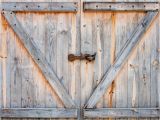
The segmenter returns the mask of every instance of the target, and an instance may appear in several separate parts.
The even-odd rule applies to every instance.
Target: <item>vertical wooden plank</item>
[[[54,36],[55,29],[51,27],[55,25],[55,19],[52,14],[44,13],[45,14],[38,13],[40,14],[36,14],[36,19],[41,19],[38,23],[37,25],[35,20],[35,24],[37,27],[36,31],[40,34],[41,34],[40,37],[36,32],[34,35],[36,40],[37,36],[38,35],[40,40],[36,41],[39,46],[40,50],[44,53],[46,58],[52,66],[54,70],[54,61],[55,61],[52,55],[55,55],[53,50],[54,46],[54,44],[51,44],[53,42],[54,43],[54,39],[52,38],[56,36]],[[36,101],[40,104],[37,106],[42,107],[56,107],[57,105],[55,100],[56,100],[57,96],[54,91],[49,85],[43,77],[42,75],[41,78],[39,85],[38,83],[39,79],[37,78],[36,82],[38,82],[35,84],[38,84],[37,91],[37,99]],[[44,2],[44,0],[38,0],[38,2]],[[47,0],[47,2],[51,2],[51,0]],[[41,119],[39,120],[43,120],[45,119]],[[39,94],[42,93],[42,95]],[[50,53],[52,53],[53,51],[53,54]],[[41,73],[36,73],[39,74]],[[37,100],[40,99],[42,100]],[[36,0],[35,2],[37,2]],[[52,22],[51,20],[52,18]],[[53,99],[54,97],[55,99]]]
[[[3,17],[2,17],[1,21],[2,19],[2,45],[3,45],[1,50],[2,52],[3,59],[2,60],[2,102],[3,100],[2,106],[3,108],[8,107],[10,107],[10,69],[7,68],[10,68],[10,58],[6,58],[8,57],[7,54],[7,44],[8,40],[14,40],[11,38],[15,35],[11,34],[9,34],[10,31],[11,33],[11,31],[8,26],[7,23]],[[3,3],[3,0],[2,1]]]
[[[153,24],[153,26],[150,34],[151,38],[151,39],[149,39],[151,42],[151,57],[150,55],[151,59],[151,64],[150,62],[151,66],[150,64],[151,69],[150,74],[151,79],[150,92],[151,90],[150,99],[150,103],[151,103],[150,107],[158,107],[158,88],[160,88],[156,85],[158,85],[158,81],[160,80],[158,76],[159,64],[158,55],[159,55],[158,51],[159,45],[159,18],[158,20],[159,16],[158,14],[158,16]],[[157,2],[160,0],[154,0],[153,1]],[[155,120],[156,120],[160,119],[159,118],[155,118]],[[154,119],[151,118],[151,120],[154,120]],[[148,0],[150,1],[152,0]],[[150,40],[152,39],[152,41]]]
[[[71,14],[70,15],[69,20],[71,23],[69,25],[69,29],[72,30],[68,33],[70,33],[68,41],[68,54],[75,54],[76,52],[75,47],[76,49],[76,17]],[[76,83],[75,78],[76,80],[75,75],[75,65],[76,61],[72,62],[67,61],[69,60],[66,61],[69,62],[68,65],[68,83],[69,81],[68,85],[68,89],[69,93],[71,96],[73,100],[75,100],[75,96],[76,88],[75,88],[76,86],[75,81]],[[71,118],[70,120],[72,120]]]
[[[115,28],[114,30],[115,24],[115,19],[113,14],[110,13],[112,12],[95,12],[95,18],[93,18],[95,22],[94,24],[93,22],[93,28],[92,32],[93,36],[93,50],[96,51],[97,54],[96,59],[94,65],[94,74],[93,87],[92,91],[97,86],[100,81],[100,79],[104,73],[110,66],[113,61],[114,63],[115,55],[114,57],[115,47]],[[115,106],[115,101],[114,86],[114,82],[110,88],[108,88],[108,89],[104,95],[99,101],[96,106],[97,107],[101,108],[104,107],[111,107]],[[107,1],[108,0],[103,0],[103,2]],[[108,120],[107,118],[106,120]]]
[[[157,30],[155,27],[156,27],[155,20],[150,29],[149,29],[144,38],[144,43],[141,43],[143,44],[139,46],[142,47],[140,46],[144,47],[140,50],[139,51],[139,61],[143,60],[143,64],[145,65],[141,66],[143,68],[139,68],[141,72],[140,71],[140,76],[139,81],[140,79],[139,86],[139,90],[141,94],[139,94],[139,107],[156,107],[156,97],[157,87],[155,86],[156,82],[156,72],[154,67],[152,63],[153,63],[153,59],[155,62],[156,51],[155,53],[157,47],[156,42],[156,36],[155,34]],[[141,89],[144,93],[142,95],[141,91]],[[155,0],[151,0],[153,3],[153,1],[157,1]],[[141,53],[145,55],[142,56],[141,54]],[[147,2],[150,1],[150,0],[147,0]],[[149,118],[146,120],[150,120]],[[142,63],[142,62],[140,63],[141,65]],[[140,119],[143,120],[145,119]],[[141,59],[141,55],[142,57]]]
[[[116,45],[116,49],[115,54],[117,58],[117,54],[120,52],[126,41],[128,36],[127,35],[130,30],[126,29],[128,28],[128,20],[127,16],[130,16],[130,14],[126,13],[116,13],[116,24],[115,33]],[[128,67],[125,64],[121,71],[118,75],[115,80],[115,92],[116,96],[115,94],[116,100],[116,107],[127,107],[127,101],[128,103],[127,99],[128,95],[127,97],[127,79],[128,75],[126,71],[127,71]],[[118,120],[127,120],[123,118],[121,119],[115,119]]]
[[[63,13],[58,13],[57,16],[57,60],[56,58],[57,63],[56,67],[57,69],[56,71],[58,76],[60,79],[61,82],[65,87],[67,91],[66,81],[67,79],[65,75],[64,76],[64,71],[65,73],[66,69],[64,69],[64,63],[65,65],[64,60],[66,63],[66,59],[68,58],[64,58],[64,51],[63,51],[66,47],[68,50],[68,44],[67,46],[68,42],[67,36],[68,32],[67,25],[66,19],[67,21],[67,15]],[[64,49],[65,44],[66,46]],[[66,65],[68,62],[67,60],[67,62]]]
[[[46,80],[35,64],[32,61],[32,64],[34,64],[33,70],[34,72],[33,76],[34,82],[35,98],[33,99],[34,101],[34,106],[37,107],[42,107],[40,108],[46,107],[50,107],[55,106],[55,102],[54,104],[53,99],[52,95],[54,96],[55,94],[53,90],[48,84]],[[50,37],[48,31],[46,30],[46,26],[48,29],[48,25],[47,23],[47,27],[45,23],[50,19],[46,17],[49,15],[46,13],[33,13],[33,29],[31,34],[37,45],[42,52],[43,54],[44,52],[46,56],[45,56],[48,60],[48,53],[45,52],[47,43],[46,39],[49,40],[46,38]],[[31,0],[34,2],[44,2],[44,0]],[[43,120],[45,119],[41,119],[39,120]],[[45,1],[48,2],[49,0]],[[49,103],[52,102],[53,102],[53,103]]]
[[[122,13],[116,13],[116,27],[115,25],[116,29],[115,31],[116,33],[115,32],[116,39],[115,37],[116,41],[116,55],[120,52],[125,43],[127,39],[134,29],[133,30],[132,26],[133,28],[131,20],[133,15],[134,17],[134,13],[130,13],[124,12]],[[128,71],[127,73],[128,69],[128,65],[126,64],[122,69],[120,73],[117,77],[115,81],[115,88],[116,96],[115,94],[116,100],[116,107],[127,107],[128,105]],[[119,120],[128,120],[123,118],[121,119],[116,119]],[[116,0],[116,2],[118,2],[123,1],[121,0]],[[126,0],[122,0],[124,1],[122,2],[126,2]]]
[[[92,44],[93,48],[92,49],[92,53],[95,53],[96,51],[96,58],[93,64],[94,69],[93,74],[93,81],[92,90],[91,94],[93,91],[100,81],[101,76],[102,76],[103,67],[102,66],[103,62],[102,64],[103,58],[103,39],[102,41],[101,37],[102,19],[101,21],[102,17],[102,13],[100,13],[94,12],[93,16],[94,15],[92,22]],[[96,106],[96,107],[100,107],[99,108],[103,106],[103,100],[102,98]]]
[[[96,86],[97,86],[100,81],[102,76],[106,70],[110,67],[112,59],[112,52],[113,52],[115,48],[114,47],[114,35],[113,37],[115,30],[114,32],[114,28],[112,32],[112,22],[115,22],[111,20],[113,16],[112,16],[111,12],[97,12],[95,18],[95,24],[93,30],[95,30],[95,34],[93,31],[93,35],[96,35],[95,37],[93,36],[93,46],[95,46],[95,48],[93,48],[97,53],[96,59],[94,65],[94,86],[93,91]],[[113,87],[114,85],[108,89],[104,95],[99,101],[96,106],[97,107],[101,108],[104,107],[112,107],[112,104],[114,107],[115,96],[114,98]],[[102,0],[104,1],[106,0]],[[113,43],[112,41],[113,39]],[[108,120],[107,118],[106,120]],[[114,54],[113,55],[114,57]]]
[[[22,70],[23,72],[22,65],[22,51],[23,53],[22,49],[23,49],[18,40],[17,36],[14,36],[16,35],[12,33],[14,32],[13,31],[9,31],[11,32],[7,34],[12,34],[14,35],[10,36],[13,38],[8,38],[8,40],[10,43],[8,48],[11,48],[9,49],[8,50],[8,51],[10,55],[10,61],[11,67],[7,70],[10,70],[11,74],[10,72],[10,79],[11,85],[10,83],[11,94],[10,92],[11,96],[10,95],[11,103],[11,107],[21,107],[21,94],[22,96],[21,90],[23,75],[23,74]],[[11,40],[13,41],[10,41]]]
[[[24,67],[22,71],[23,71],[22,88],[21,87],[22,91],[22,107],[35,107],[34,105],[36,97],[35,98],[36,94],[36,91],[35,93],[36,89],[35,89],[36,87],[34,81],[34,73],[35,73],[33,61],[30,56],[26,51],[27,50],[24,50],[22,56],[22,61],[23,61],[21,66],[23,66]],[[33,35],[34,30],[33,25],[33,14],[29,13],[19,13],[19,18],[21,22],[21,23],[24,27],[28,34],[30,34],[32,37]],[[28,0],[25,2],[32,2],[32,0]],[[25,118],[22,120],[26,120]],[[31,120],[33,119],[28,119]]]
[[[159,25],[158,16],[152,25],[152,29],[151,27],[150,33],[148,33],[150,37],[146,40],[149,40],[150,42],[151,51],[150,52],[150,59],[151,59],[150,63],[151,61],[150,65],[151,69],[150,67],[150,80],[151,78],[150,85],[150,107],[154,108],[158,107],[158,82],[160,79],[158,77],[159,62],[157,61],[159,61],[158,58],[159,52],[158,54],[159,42]],[[158,120],[158,118],[151,118],[151,120]]]
[[[2,46],[3,44],[2,49],[2,51],[3,55],[2,53],[3,58],[2,63],[2,102],[3,100],[2,107],[5,108],[10,108],[11,106],[11,79],[14,80],[11,77],[11,76],[14,71],[11,70],[12,65],[13,67],[14,61],[13,62],[15,53],[14,51],[16,47],[14,41],[15,43],[15,34],[14,36],[13,32],[8,25],[4,18],[0,19],[2,20]],[[3,118],[3,120],[8,120],[5,118]],[[4,1],[7,2],[7,1],[8,0]],[[4,2],[3,0],[1,1]]]
[[[73,99],[74,99],[78,109],[78,114],[77,119],[80,120],[81,120],[81,90],[81,72],[80,74],[81,66],[80,61],[74,61],[76,62],[70,64],[73,64],[70,67],[69,74],[71,82],[70,85],[72,87],[68,87],[72,89],[69,90],[69,92]],[[77,3],[78,1],[78,10],[76,14],[72,14],[71,16],[72,22],[71,27],[72,25],[71,30],[71,40],[69,43],[69,53],[71,52],[72,54],[72,52],[76,54],[80,54],[81,48],[80,49],[81,45],[81,31],[80,33],[81,25],[81,20],[80,16],[81,18],[80,12],[81,14],[81,0],[76,0]],[[70,0],[73,2],[75,2],[75,0]],[[71,46],[70,47],[70,43],[71,41]],[[71,74],[73,75],[70,75]]]
[[[21,92],[21,95],[19,95],[19,98],[17,98],[19,102],[20,105],[17,107],[21,107],[25,108],[29,107],[33,107],[33,100],[32,100],[34,95],[31,96],[32,93],[34,93],[33,87],[32,85],[33,81],[32,83],[33,78],[32,73],[32,65],[30,63],[31,59],[30,57],[24,48],[24,47],[20,42],[18,36],[16,36],[16,43],[15,43],[17,47],[16,48],[17,60],[15,59],[17,62],[18,63],[17,72],[19,78],[17,78],[17,85],[19,82],[19,85],[15,86],[14,85],[16,91],[14,92],[18,91]],[[30,31],[32,31],[32,16],[29,15],[31,14],[23,13],[17,13],[16,15],[18,19],[19,19],[21,23],[30,35]],[[17,2],[21,2],[21,0],[17,0]],[[22,119],[22,120],[25,120],[26,119]],[[27,2],[29,0],[25,1]],[[11,98],[12,100],[12,95]],[[21,100],[18,99],[20,98]],[[17,119],[20,120],[21,120],[21,119]]]
[[[83,10],[83,4],[84,0],[81,0],[81,53],[86,54],[84,53],[90,54],[94,54],[92,53],[93,49],[92,51],[93,45],[93,41],[94,35],[97,33],[93,34],[93,29],[94,19],[95,13],[84,13]],[[87,101],[93,90],[93,68],[94,62],[89,62],[85,60],[84,60],[82,61],[81,62],[81,108],[83,108],[83,107]],[[82,117],[84,116],[81,116],[81,119],[83,119]]]
[[[56,25],[57,23],[56,14],[52,13],[54,14],[46,14],[45,19],[45,25],[44,23],[45,29],[45,40],[44,38],[45,44],[45,54],[47,59],[52,66],[55,71],[56,69],[56,49],[57,51],[56,42],[56,29],[57,25]],[[49,107],[56,107],[56,104],[58,104],[56,100],[58,100],[58,97],[57,96],[47,83],[46,84],[46,94],[45,92],[46,96],[45,100],[46,104],[45,102],[46,105],[44,106]]]
[[[37,107],[45,107],[45,91],[46,81],[44,77],[40,71],[37,67],[37,65],[35,65],[33,61],[31,61],[33,65],[33,69],[32,70],[34,74],[33,73],[33,78],[34,82],[33,80],[34,86],[35,96],[33,100],[34,102],[34,106]],[[32,28],[30,35],[31,33],[31,35],[35,41],[34,41],[42,52],[43,54],[44,52],[44,38],[45,38],[44,34],[45,36],[44,32],[45,34],[44,27],[44,16],[46,15],[38,13],[34,13],[32,18],[33,20],[32,24],[33,26],[33,30]]]
[[[127,82],[128,89],[128,93],[127,91],[128,97],[128,107],[135,108],[133,107],[138,107],[138,78],[139,80],[138,73],[139,68],[138,65],[138,53],[136,49],[132,54],[129,60],[128,61],[128,84]],[[142,19],[143,15],[144,14],[140,13],[135,12],[130,14],[131,16],[128,18],[131,24],[129,26],[128,24],[128,29],[133,30],[140,21]],[[127,120],[137,120],[137,118],[130,118]]]
[[[7,50],[7,77],[6,79],[7,83],[6,83],[8,87],[7,90],[8,91],[10,95],[8,101],[10,98],[10,102],[8,106],[9,107],[21,107],[21,81],[22,77],[20,65],[21,63],[21,49],[19,48],[18,39],[13,32],[13,29],[12,31],[8,25],[9,30],[8,28],[9,31],[8,31],[6,40],[7,44],[6,48]]]
[[[44,77],[39,70],[36,65],[32,62],[33,66],[34,64],[33,70],[32,70],[34,74],[33,75],[34,82],[35,98],[33,99],[34,103],[34,106],[37,107],[45,107],[46,103],[45,105],[46,96],[46,94],[45,96],[47,90],[46,89],[46,81]],[[44,27],[45,15],[47,14],[34,13],[33,16],[33,27],[31,33],[31,35],[35,41],[41,51],[44,53],[45,41],[45,30],[44,32],[45,25]],[[44,2],[42,1],[37,1],[40,2]]]
[[[79,91],[80,86],[79,81],[80,83],[79,73],[77,68],[79,65],[79,61],[69,62],[68,59],[68,54],[72,53],[75,54],[79,54],[80,52],[79,43],[79,39],[77,34],[79,34],[77,30],[79,26],[79,23],[77,19],[78,15],[71,13],[59,13],[58,16],[57,22],[58,20],[57,29],[57,68],[57,73],[59,77],[60,77],[62,81],[61,81],[64,85],[69,93],[72,97],[73,100],[77,100],[75,101],[78,105],[79,103],[79,101],[77,101],[80,99],[78,94],[80,93],[80,89]],[[61,2],[78,2],[74,0],[68,0],[70,1],[65,0],[61,0]],[[79,84],[77,87],[77,83]],[[75,97],[78,97],[78,99],[77,98]]]
[[[81,13],[81,53],[85,54],[86,53],[91,54],[92,52],[92,27],[93,15],[95,14],[91,13],[83,13],[83,10]],[[83,90],[81,94],[81,104],[82,108],[83,106],[90,95],[92,91],[92,75],[93,77],[92,70],[93,70],[92,67],[93,64],[90,62],[84,60],[82,61],[81,62],[81,90]],[[82,0],[81,2],[83,2]]]
[[[72,98],[75,102],[76,104],[77,109],[78,107],[78,114],[77,119],[81,120],[80,114],[81,116],[80,104],[81,90],[80,86],[81,82],[80,79],[81,81],[80,72],[80,62],[78,59],[77,61],[71,62],[68,63],[69,67],[68,65],[68,75],[69,81],[68,79],[69,84],[68,89],[69,87],[69,93],[72,97]],[[80,0],[71,0],[68,2],[78,2],[78,10],[76,14],[70,13],[69,14],[69,21],[71,22],[69,27],[70,31],[69,33],[70,33],[68,41],[68,54],[72,53],[75,54],[80,54],[80,40],[81,38],[80,33],[81,35],[80,30]],[[68,0],[62,0],[65,2]],[[74,119],[69,119],[72,120]]]
[[[116,52],[116,30],[115,32],[116,28],[116,20],[117,22],[116,18],[116,14],[113,12],[112,11],[111,18],[111,24],[110,22],[111,26],[111,38],[110,47],[107,46],[106,48],[110,48],[109,53],[110,63],[108,64],[113,65],[114,62],[116,58],[116,54],[115,56]],[[114,80],[109,88],[108,87],[106,99],[108,99],[108,101],[107,106],[110,107],[116,107],[116,99],[115,84],[115,80]],[[110,118],[107,120],[116,120],[111,118]],[[105,69],[103,70],[106,71],[109,67]],[[115,0],[111,0],[114,2],[115,2]],[[104,50],[107,51],[109,50]]]
[[[150,39],[150,34],[152,27],[147,31],[147,32],[144,37],[143,39],[144,41],[140,44],[139,45],[138,53],[139,59],[138,61],[139,65],[139,70],[138,75],[139,73],[139,77],[138,90],[139,88],[138,97],[139,95],[138,100],[139,104],[138,107],[150,107],[150,98],[151,90],[150,92],[151,83],[150,85],[151,80],[150,73],[150,65],[151,59],[150,57],[151,53],[151,49],[150,45],[151,43]],[[139,120],[143,120],[145,119],[141,119]]]
[[[111,17],[111,24],[110,22],[111,26],[111,42],[110,47],[106,46],[109,48],[110,48],[109,56],[110,60],[110,65],[114,65],[113,64],[116,58],[116,54],[115,56],[116,52],[116,30],[115,32],[116,24],[116,20],[117,22],[116,17],[116,13],[112,12]],[[115,96],[116,95],[115,92],[115,81],[113,81],[111,85],[108,89],[108,107],[115,107],[116,103]],[[105,72],[109,67],[104,70]],[[109,119],[112,120],[114,119]],[[104,50],[106,51],[108,50]],[[114,0],[113,1],[114,3]],[[105,63],[104,64],[105,66]]]
[[[137,51],[136,49],[134,53],[133,51],[133,54],[128,61],[128,107],[131,108],[133,107],[138,108],[138,60]],[[129,118],[129,120],[138,120],[135,118]]]
[[[103,32],[103,37],[102,37],[104,40],[104,49],[103,53],[104,51],[103,66],[104,66],[103,71],[103,75],[105,71],[112,65],[114,61],[116,56],[115,57],[116,47],[116,35],[115,31],[116,25],[116,14],[113,12],[106,12],[108,13],[104,13],[107,19],[106,21],[103,17],[104,22],[102,26],[107,26],[102,29],[104,29]],[[113,81],[110,87],[109,87],[104,95],[103,100],[104,98],[104,106],[102,107],[115,107],[116,103],[115,96],[116,95],[115,92],[115,81]],[[107,120],[116,120],[114,119],[108,118],[110,119],[104,119]],[[107,2],[109,0],[102,0]],[[115,0],[112,0],[112,2],[115,2]]]
[[[33,107],[34,105],[34,99],[35,93],[34,87],[34,83],[33,74],[35,73],[31,71],[33,71],[33,67],[32,60],[30,56],[26,51],[24,48],[24,46],[20,46],[20,47],[22,50],[22,62],[21,66],[22,76],[22,89],[21,87],[22,91],[22,107]],[[21,19],[21,23],[29,34],[31,34],[33,30],[32,24],[33,20],[32,15],[27,13],[21,14],[20,12],[19,17],[20,21]]]

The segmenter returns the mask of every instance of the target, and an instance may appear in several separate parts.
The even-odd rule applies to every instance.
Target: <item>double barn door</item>
[[[155,1],[140,2],[130,1],[122,3],[118,1],[110,2],[104,0],[98,2],[78,0],[68,1],[61,0],[35,1],[30,1],[24,2],[20,0],[14,1],[5,1],[1,1],[1,13],[0,26],[1,30],[0,45],[0,83],[1,87],[0,92],[0,117],[5,118],[64,118],[82,119],[86,118],[90,119],[95,118],[133,118],[137,117],[142,118],[160,117],[159,104],[160,106],[160,85],[159,50],[160,46],[159,35],[159,19],[158,17],[159,3]]]

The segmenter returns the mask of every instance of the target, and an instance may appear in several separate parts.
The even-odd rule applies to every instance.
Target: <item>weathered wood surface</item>
[[[11,108],[7,109],[8,108],[4,109],[0,109],[0,117],[15,118],[76,118],[77,116],[77,111],[76,109],[72,109],[56,108]]]
[[[8,11],[14,11],[29,12],[76,12],[77,10],[77,2],[2,2],[1,5],[1,10]]]
[[[155,17],[158,13],[159,12],[148,12],[147,14],[141,22],[137,27],[133,33],[127,41],[126,43],[117,57],[117,58],[114,63],[111,67],[104,75],[101,81],[89,99],[86,105],[87,108],[91,108],[95,106],[95,105],[105,92],[106,90],[109,86],[120,70],[123,66],[127,60],[129,56],[135,47],[139,42],[147,29],[150,25],[152,21],[153,21]]]
[[[154,118],[158,117],[156,118],[160,117],[160,109],[158,108],[103,108],[101,109],[85,109],[84,112],[84,117],[87,118]]]
[[[83,5],[84,5],[83,7],[84,11],[158,11],[159,9],[159,3],[157,2],[84,2]]]
[[[98,0],[46,0],[27,0],[24,2],[78,2],[77,14],[62,12],[16,12],[16,16],[19,21],[45,56],[47,60],[54,69],[59,78],[63,78],[59,80],[64,86],[69,94],[75,102],[78,113],[78,118],[79,120],[83,119],[83,109],[84,105],[99,82],[101,77],[114,61],[126,42],[127,39],[145,14],[145,12],[136,12],[138,11],[124,12],[99,11],[87,12],[83,12],[83,2],[93,2]],[[2,79],[1,88],[2,93],[0,97],[1,105],[2,108],[18,107],[19,108],[23,107],[32,108],[36,107],[41,108],[54,108],[65,107],[55,92],[46,80],[44,76],[24,47],[17,36],[10,27],[3,17],[0,19],[1,23],[0,28],[1,32],[0,43],[0,68],[0,75]],[[159,19],[156,19],[147,31],[139,44],[117,76],[101,98],[94,107],[98,109],[111,107],[118,108],[122,107],[129,108],[133,107],[134,108],[155,108],[159,106],[160,95],[159,92],[159,72],[159,24]],[[94,62],[78,61],[71,62],[67,61],[67,54],[80,54],[80,48],[82,52],[91,53],[98,52]],[[95,118],[93,119],[106,120],[159,120],[159,118],[129,118]],[[23,2],[20,0],[1,0],[5,2]],[[127,2],[137,2],[143,0],[127,0]],[[125,2],[122,0],[111,0],[114,2]],[[108,0],[102,0],[98,2],[108,2]],[[144,2],[154,2],[151,0],[147,0]],[[8,118],[2,118],[2,120],[8,120]],[[87,120],[89,120],[93,118],[85,118]],[[159,0],[153,0],[156,2]],[[64,49],[58,49],[64,47]],[[21,118],[16,120],[22,120]],[[34,120],[34,118],[29,119]],[[44,118],[40,120],[45,120]]]
[[[21,25],[17,19],[14,13],[12,12],[3,12],[3,14],[6,19],[14,31],[19,37],[22,41],[23,44],[31,55],[34,60],[38,65],[45,76],[52,87],[53,88],[64,103],[64,105],[68,107],[72,107],[75,106],[74,102],[68,94],[66,90],[62,84],[60,82],[58,77],[55,72],[46,59],[41,51],[42,50],[39,50],[37,46],[32,39],[26,32]]]

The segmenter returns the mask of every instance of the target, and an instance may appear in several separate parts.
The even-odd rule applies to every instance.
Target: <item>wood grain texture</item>
[[[77,3],[75,2],[2,2],[1,5],[1,10],[8,11],[14,11],[29,12],[76,12],[77,10]]]
[[[84,11],[155,11],[159,10],[159,3],[157,2],[84,2],[83,6],[84,5],[83,9],[84,7]]]
[[[16,17],[13,12],[4,12],[4,15],[8,22],[15,32],[20,38],[22,41],[22,42],[27,49],[29,53],[30,53],[32,57],[39,66],[41,69],[43,73],[52,87],[56,90],[56,92],[59,96],[66,106],[71,107],[75,106],[74,105],[74,103],[66,91],[66,90],[61,84],[58,77],[50,66],[49,64],[44,57],[42,53],[38,48],[34,42],[33,42],[31,37],[27,34],[26,33],[18,21]],[[10,19],[14,20],[11,23]]]
[[[127,93],[128,98],[127,107],[131,107],[135,108],[134,107],[138,108],[138,90],[139,92],[138,85],[139,78],[138,75],[138,57],[137,52],[138,54],[137,50],[138,51],[136,48],[135,50],[132,54],[128,61],[128,72],[127,89],[128,92]],[[144,17],[145,14],[144,13],[140,13],[134,12],[136,13],[130,13],[131,17],[130,15],[129,19],[125,18],[132,24],[128,25],[127,29],[132,29],[133,31],[136,26],[140,21],[142,17]],[[139,118],[133,118],[130,120],[136,120]],[[124,74],[126,74],[125,72]]]
[[[111,11],[108,9],[106,11],[101,11],[94,7],[97,11],[88,12],[83,10],[83,2],[95,3],[98,0],[29,0],[25,0],[25,4],[28,1],[27,5],[31,5],[30,2],[36,2],[38,7],[38,3],[43,4],[50,2],[66,3],[67,2],[72,3],[77,2],[77,12],[54,11],[46,9],[48,11],[42,11],[47,6],[42,6],[42,8],[36,8],[38,12],[34,11],[32,8],[36,7],[36,3],[31,7],[25,8],[24,12],[20,11],[21,12],[16,11],[16,17],[26,32],[32,39],[36,45],[60,79],[60,82],[64,87],[75,103],[76,117],[71,117],[67,118],[63,117],[56,117],[62,120],[73,120],[77,119],[96,120],[158,120],[160,119],[152,116],[154,111],[154,116],[159,108],[160,93],[159,90],[159,67],[159,42],[159,19],[155,19],[151,27],[147,30],[139,43],[115,78],[102,97],[98,100],[93,109],[83,109],[84,105],[100,81],[103,74],[107,71],[109,67],[113,65],[116,58],[119,55],[127,40],[145,14],[145,10],[135,11],[135,9],[142,8],[143,6],[136,7],[131,10],[131,6],[127,7],[123,4],[124,8],[121,8],[120,11]],[[0,94],[1,107],[4,108],[17,107],[13,109],[33,109],[39,111],[40,115],[42,109],[56,110],[62,107],[62,111],[66,110],[63,103],[49,84],[39,68],[21,42],[21,41],[8,24],[4,17],[1,17],[0,22],[0,80],[2,80]],[[35,118],[31,117],[25,118],[23,116],[18,118],[7,117],[8,113],[2,120],[56,120],[55,116],[51,112],[45,111],[46,118],[42,116],[38,117],[38,113],[22,110],[22,115],[30,114],[29,117],[32,113],[36,116]],[[86,53],[97,53],[96,58],[94,62],[79,61],[69,62],[67,59],[67,54],[75,54]],[[149,2],[153,2],[153,0],[113,0],[111,1],[120,3],[127,2],[140,2],[141,5]],[[22,3],[22,0],[1,0],[8,3],[17,2]],[[104,7],[109,6],[100,4],[104,2],[106,3],[111,0],[100,0],[98,5]],[[144,113],[146,116],[135,117],[134,115],[143,115],[144,108],[151,109]],[[122,11],[125,7],[130,11]],[[133,117],[124,116],[128,113]],[[160,0],[154,0],[154,2],[158,2]],[[122,111],[120,107],[125,107]],[[112,112],[117,115],[112,116]],[[49,117],[48,113],[53,116]],[[17,10],[22,8],[17,7]],[[110,109],[111,106],[115,109]],[[56,111],[56,114],[61,113]],[[145,7],[149,10],[151,8]],[[27,10],[31,8],[31,11]]]
[[[84,112],[84,116],[87,118],[145,118],[150,117],[148,118],[152,117],[153,118],[160,117],[160,112],[158,108],[103,108],[101,109],[86,109]]]
[[[115,62],[112,67],[108,70],[102,79],[102,80],[98,86],[93,93],[86,105],[86,107],[90,108],[94,106],[102,95],[103,95],[106,90],[111,83],[112,81],[115,77],[118,72],[122,66],[123,64],[124,66],[124,61],[128,60],[126,59],[129,55],[134,47],[136,46],[140,39],[151,23],[157,14],[157,12],[149,12],[142,21],[137,27],[131,36],[126,43],[120,54],[118,55],[116,60],[115,61]]]
[[[9,109],[1,109],[0,111],[0,115],[1,117],[16,118],[76,118],[77,114],[77,110],[75,109],[68,109],[58,108],[60,109],[52,108],[23,108],[25,109],[21,108],[11,108]]]

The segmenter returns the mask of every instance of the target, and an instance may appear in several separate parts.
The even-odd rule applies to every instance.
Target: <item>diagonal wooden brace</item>
[[[71,108],[75,107],[75,103],[74,102],[71,98],[71,97],[67,92],[67,91],[64,87],[60,82],[58,77],[55,72],[52,68],[51,66],[46,59],[41,51],[37,46],[34,41],[26,32],[18,20],[14,12],[4,11],[2,13],[5,18],[13,30],[17,35],[20,38],[21,42],[25,47],[33,59],[40,69],[51,86],[55,91],[66,107]]]
[[[85,106],[87,108],[93,108],[96,104],[98,101],[103,95],[114,79],[121,69],[128,59],[132,52],[138,44],[146,31],[149,27],[154,19],[158,13],[159,12],[147,12],[146,16],[142,20],[138,25],[129,38],[121,51],[114,63],[110,68],[109,70],[105,72],[104,76],[103,76],[101,81],[91,96],[87,102]]]

